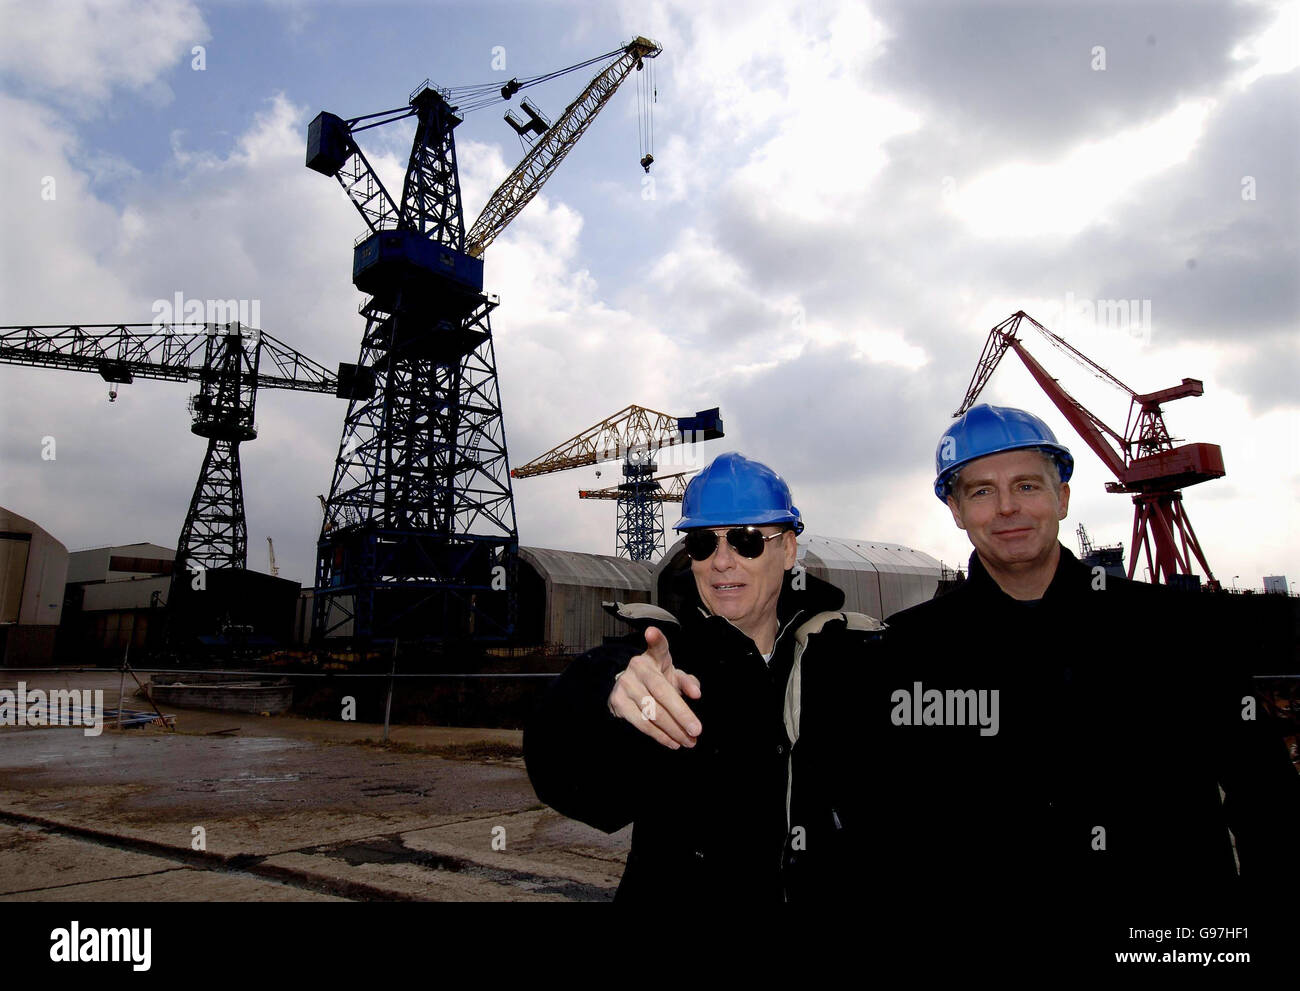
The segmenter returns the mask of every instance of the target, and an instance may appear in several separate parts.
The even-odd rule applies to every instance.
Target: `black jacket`
[[[683,577],[680,625],[642,620],[636,632],[617,643],[594,649],[573,662],[551,687],[525,730],[524,753],[529,776],[540,799],[562,813],[610,833],[634,823],[626,868],[616,896],[619,901],[771,902],[821,898],[860,867],[862,851],[852,842],[861,817],[859,783],[839,773],[849,700],[837,680],[846,668],[864,663],[869,644],[878,636],[878,622],[851,613],[826,620],[797,647],[795,634],[810,618],[843,605],[843,592],[805,572],[797,584],[789,572],[777,606],[780,629],[770,664],[766,664],[752,641],[723,618],[706,615],[688,571]],[[702,698],[688,701],[703,730],[695,747],[671,751],[608,711],[607,702],[616,674],[645,649],[643,630],[656,624],[668,638],[674,666],[699,678]],[[786,729],[795,710],[799,713],[794,733]]]
[[[1283,863],[1296,863],[1300,830],[1300,782],[1276,730],[1251,700],[1251,683],[1230,673],[1235,632],[1216,618],[1212,598],[1095,574],[1062,546],[1058,570],[1042,599],[1027,605],[1004,594],[972,553],[968,581],[948,594],[889,617],[888,658],[869,687],[873,747],[883,755],[877,840],[892,854],[882,881],[918,891],[934,885],[1071,900],[1107,899],[1112,908],[1126,894],[1237,890],[1251,878],[1268,886]],[[908,725],[898,705],[930,690],[1000,690],[998,732],[985,735],[972,726]]]

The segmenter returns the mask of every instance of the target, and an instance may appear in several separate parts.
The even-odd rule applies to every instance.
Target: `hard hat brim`
[[[1037,442],[1039,443],[1010,443],[981,453],[951,465],[935,478],[933,487],[937,498],[945,504],[950,493],[951,479],[966,466],[986,457],[1015,450],[1038,450],[1053,457],[1056,463],[1061,483],[1067,483],[1073,475],[1074,460],[1068,449],[1061,446]]]

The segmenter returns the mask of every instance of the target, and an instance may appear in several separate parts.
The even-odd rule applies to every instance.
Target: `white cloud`
[[[1300,4],[1293,2],[1285,2],[1278,7],[1275,19],[1264,31],[1238,46],[1232,53],[1232,58],[1248,63],[1239,80],[1239,87],[1246,88],[1261,76],[1289,72],[1300,65]]]
[[[958,189],[950,204],[953,212],[978,237],[1070,236],[1093,224],[1115,222],[1113,210],[1136,185],[1186,160],[1200,138],[1214,101],[1201,100],[1184,103],[1152,123],[1130,128],[1102,140],[1084,142],[1054,161],[1036,163],[1011,161],[997,166]]]
[[[86,116],[107,100],[115,88],[139,93],[159,103],[170,99],[170,90],[160,81],[163,74],[189,58],[192,46],[208,41],[210,34],[198,7],[187,0],[43,0],[5,0],[0,7],[0,71],[19,79],[30,91],[50,96],[73,109],[80,116]]]

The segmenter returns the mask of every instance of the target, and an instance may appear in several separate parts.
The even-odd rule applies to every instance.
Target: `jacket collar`
[[[1058,541],[1060,556],[1056,570],[1041,601],[1055,601],[1072,594],[1077,589],[1079,573],[1087,573],[1086,567],[1075,557],[1071,551]],[[968,578],[972,591],[987,596],[999,597],[1009,602],[1017,601],[1006,594],[986,570],[976,551],[972,551],[969,559]]]

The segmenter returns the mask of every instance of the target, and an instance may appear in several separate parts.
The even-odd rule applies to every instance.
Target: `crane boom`
[[[130,383],[135,378],[198,382],[198,391],[188,403],[194,419],[190,432],[207,440],[207,450],[178,541],[172,592],[176,592],[176,577],[195,567],[210,569],[244,568],[248,558],[239,445],[258,436],[254,414],[258,388],[277,388],[339,395],[339,376],[263,331],[232,321],[227,323],[58,325],[0,326],[0,362],[94,373],[111,383]],[[276,570],[273,549],[269,548],[273,574]],[[109,401],[116,399],[116,389],[110,385]]]
[[[254,369],[269,361],[274,371],[256,373],[256,387],[330,393],[337,391],[337,375],[265,332],[228,325],[162,324],[136,324],[0,326],[0,362],[98,373],[110,381],[129,382],[134,376],[160,380],[183,381],[200,379],[208,365],[205,346],[214,336],[237,337],[260,352],[260,362],[250,362]]]
[[[656,477],[655,452],[662,447],[709,440],[725,436],[719,408],[699,411],[692,417],[675,417],[632,404],[511,472],[513,477],[529,477],[623,458],[621,484],[593,490],[579,490],[579,498],[616,500],[616,554],[633,561],[650,561],[664,551],[663,503],[682,501],[690,471]]]
[[[686,481],[695,472],[681,472],[673,474],[655,477],[646,481],[659,487],[648,494],[648,498],[661,502],[683,502]],[[593,490],[579,490],[579,499],[610,500],[618,500],[626,497],[626,488],[618,486],[611,486]]]
[[[643,58],[655,58],[662,50],[658,44],[639,35],[624,48],[619,57],[597,75],[543,135],[489,198],[466,238],[466,253],[479,258],[492,242],[535,196],[633,68],[641,68]]]
[[[1016,338],[1012,338],[1009,343],[1036,381],[1079,435],[1117,477],[1122,477],[1127,469],[1124,458],[1107,440],[1103,434],[1103,430],[1112,434],[1122,443],[1122,439],[1086,409],[1051,376],[1027,351]]]
[[[523,478],[595,464],[602,461],[617,459],[631,452],[652,451],[666,446],[723,436],[717,408],[698,412],[695,417],[678,418],[633,404],[567,440],[522,466],[511,470],[512,477]]]
[[[1120,478],[1126,467],[1122,453],[1116,451],[1102,434],[1112,436],[1123,451],[1124,439],[1084,407],[1027,352],[1016,335],[1022,320],[1027,320],[1044,334],[1068,348],[1075,355],[1119,385],[1132,396],[1133,391],[1096,364],[1021,311],[1017,312],[991,329],[965,397],[955,416],[961,416],[974,405],[1008,348],[1014,350],[1039,385],[1094,452]]]

